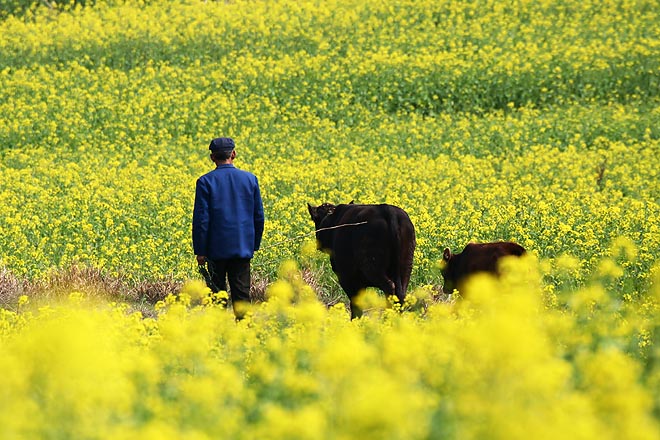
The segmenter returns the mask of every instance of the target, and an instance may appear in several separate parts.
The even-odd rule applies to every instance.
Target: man
[[[209,147],[211,159],[217,167],[197,180],[192,226],[193,247],[199,265],[208,264],[212,280],[217,289],[227,291],[228,278],[234,313],[237,319],[242,319],[246,309],[241,306],[240,302],[250,302],[250,263],[255,251],[259,249],[264,228],[264,214],[259,185],[256,176],[249,172],[235,168],[233,162],[236,156],[234,140],[226,137],[212,139]]]

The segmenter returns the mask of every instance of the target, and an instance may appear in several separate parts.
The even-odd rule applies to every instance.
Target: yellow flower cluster
[[[156,305],[156,317],[144,319],[121,305],[88,304],[85,293],[75,293],[62,304],[37,305],[23,295],[11,311],[0,308],[0,437],[135,438],[511,438],[657,438],[660,388],[658,344],[660,289],[660,6],[656,0],[453,1],[449,0],[150,1],[128,0],[60,11],[43,7],[0,19],[0,267],[17,277],[35,279],[78,262],[130,280],[175,279],[186,283],[178,295]],[[206,145],[214,136],[233,136],[237,145],[237,166],[258,175],[265,206],[266,224],[262,248],[253,259],[253,272],[268,280],[265,300],[240,324],[221,306],[226,294],[211,296],[195,272],[190,235],[195,179],[212,168]],[[306,204],[351,202],[390,203],[407,210],[416,228],[417,244],[409,297],[401,314],[386,308],[386,300],[369,289],[361,298],[367,318],[350,322],[326,254],[317,253]],[[469,241],[514,240],[530,251],[529,268],[498,280],[477,278],[470,297],[446,304],[429,298],[442,281],[438,269],[445,246],[458,253]]]
[[[119,6],[104,4],[57,14],[42,12],[23,20],[13,17],[0,22],[0,86],[7,97],[0,102],[1,181],[0,264],[21,276],[38,277],[50,268],[79,262],[138,279],[170,276],[181,280],[192,275],[190,221],[195,178],[211,168],[204,149],[209,139],[222,134],[237,138],[239,166],[256,173],[262,185],[267,218],[264,248],[255,261],[255,268],[272,278],[282,260],[296,258],[305,240],[290,240],[311,233],[306,202],[393,203],[409,211],[418,233],[414,284],[436,283],[435,266],[445,245],[458,252],[469,240],[514,239],[547,260],[571,254],[582,262],[573,277],[582,283],[619,236],[633,241],[640,253],[620,278],[639,293],[660,248],[658,195],[659,137],[657,12],[642,2],[526,2],[515,7],[504,2],[360,2],[345,0],[319,4],[312,2],[172,2],[165,8],[128,2]],[[307,260],[319,272],[322,260]]]
[[[599,283],[571,292],[572,302],[563,310],[543,308],[541,290],[542,278],[533,258],[510,266],[501,280],[483,276],[472,281],[469,298],[451,303],[429,301],[428,292],[414,292],[418,300],[428,302],[426,308],[401,313],[367,299],[373,306],[362,319],[350,321],[344,307],[326,307],[311,294],[294,262],[284,263],[264,302],[254,305],[243,321],[235,322],[233,312],[206,301],[193,301],[211,295],[209,290],[192,282],[178,297],[168,297],[158,308],[158,316],[145,319],[120,304],[93,304],[75,293],[61,303],[38,307],[23,300],[20,313],[0,310],[0,388],[0,434],[3,438],[46,437],[89,438],[297,438],[304,439],[365,438],[628,438],[655,439],[660,425],[654,414],[660,389],[658,353],[635,344],[642,331],[658,332],[660,309],[655,305],[644,311],[609,297]]]

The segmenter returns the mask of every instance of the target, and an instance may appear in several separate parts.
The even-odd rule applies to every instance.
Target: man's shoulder
[[[215,169],[199,177],[197,181],[208,182],[216,182],[231,178],[235,179],[236,178],[247,181],[258,182],[257,177],[253,173],[233,167],[231,168]]]
[[[201,182],[208,181],[212,178],[214,170],[212,170],[198,177],[197,182]]]
[[[256,175],[249,171],[236,168],[234,168],[235,172],[238,173],[246,178],[253,179],[257,180],[256,179]]]

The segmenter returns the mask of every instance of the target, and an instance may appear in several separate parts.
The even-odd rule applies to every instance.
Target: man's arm
[[[254,194],[254,214],[255,236],[254,251],[259,250],[261,242],[264,229],[265,218],[264,214],[263,205],[258,182],[255,177],[256,184],[256,188]]]
[[[196,192],[193,212],[192,229],[192,234],[193,250],[199,261],[200,257],[204,258],[208,254],[207,243],[209,224],[209,203],[208,205],[209,192],[206,184],[199,178],[196,184]]]

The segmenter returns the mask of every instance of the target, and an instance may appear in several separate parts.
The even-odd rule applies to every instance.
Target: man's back
[[[204,255],[212,259],[227,258],[252,258],[255,250],[259,249],[264,225],[264,215],[260,191],[257,178],[251,173],[236,168],[231,164],[220,164],[216,169],[202,176],[197,180],[195,203],[193,214],[193,245],[196,255]]]

